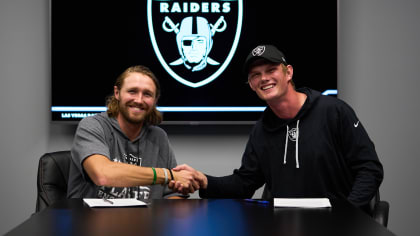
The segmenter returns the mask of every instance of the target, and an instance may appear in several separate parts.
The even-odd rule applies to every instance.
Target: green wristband
[[[155,185],[157,177],[155,168],[153,166],[152,168],[154,175],[152,185]]]

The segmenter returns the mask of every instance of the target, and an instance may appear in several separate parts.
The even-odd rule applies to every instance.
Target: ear
[[[114,97],[119,101],[120,100],[119,95],[120,95],[119,92],[118,87],[116,86],[114,86]]]
[[[286,73],[287,81],[291,81],[293,76],[293,67],[291,65],[287,65],[287,69]]]

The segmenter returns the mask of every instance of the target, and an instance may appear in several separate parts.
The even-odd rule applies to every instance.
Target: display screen
[[[52,91],[51,113],[53,121],[77,121],[83,118],[106,110],[106,98],[112,94],[116,78],[127,68],[134,65],[143,65],[149,67],[160,81],[161,89],[161,96],[158,102],[158,108],[163,114],[164,124],[246,124],[255,122],[260,116],[266,105],[250,88],[242,68],[247,54],[259,44],[273,44],[283,51],[289,64],[294,68],[294,81],[297,87],[309,87],[328,95],[337,96],[337,1],[253,1],[229,0],[207,1],[135,0],[103,1],[96,0],[82,1],[50,0],[51,67]]]

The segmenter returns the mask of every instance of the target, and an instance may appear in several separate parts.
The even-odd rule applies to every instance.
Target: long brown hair
[[[134,72],[143,74],[151,78],[154,83],[156,88],[155,99],[155,104],[152,109],[151,113],[145,117],[145,123],[152,125],[156,125],[161,123],[163,118],[161,113],[157,110],[156,105],[158,100],[160,96],[160,85],[158,80],[151,70],[147,67],[142,65],[138,65],[127,68],[121,75],[119,75],[115,83],[115,85],[118,89],[120,91],[123,85],[125,78],[127,78],[129,74]],[[119,106],[119,100],[116,99],[114,94],[108,97],[106,103],[108,116],[113,117],[117,117],[120,111]]]

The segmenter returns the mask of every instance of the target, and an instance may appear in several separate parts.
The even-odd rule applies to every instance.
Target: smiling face
[[[293,68],[290,64],[286,66],[282,64],[261,63],[257,64],[250,69],[248,73],[248,81],[250,86],[253,91],[255,91],[260,98],[268,103],[277,101],[281,101],[282,99],[288,91],[288,89],[294,87],[291,85],[291,81],[293,74]]]
[[[134,72],[128,74],[124,81],[120,90],[115,86],[114,89],[114,95],[117,100],[119,100],[119,113],[117,118],[119,122],[127,122],[131,124],[142,124],[146,116],[150,114],[156,102],[156,86],[151,78],[143,74]]]

